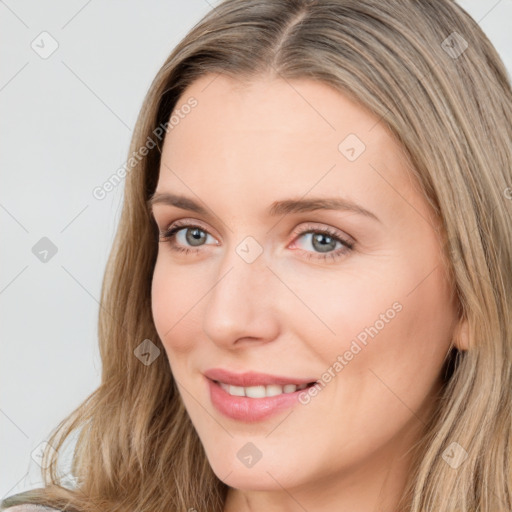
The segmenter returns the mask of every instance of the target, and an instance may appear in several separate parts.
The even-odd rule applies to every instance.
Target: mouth
[[[290,377],[250,371],[242,373],[238,373],[222,368],[211,368],[204,372],[205,377],[217,383],[222,384],[236,388],[244,388],[244,390],[249,390],[249,394],[243,396],[251,396],[252,392],[261,393],[262,389],[250,389],[253,388],[270,387],[269,393],[277,393],[278,389],[277,386],[280,387],[279,393],[296,391],[298,386],[301,389],[317,382],[315,378]],[[297,386],[292,391],[291,385]],[[235,393],[240,391],[235,389]]]
[[[226,383],[217,380],[213,380],[213,382],[222,388],[228,395],[235,397],[246,397],[255,399],[259,399],[294,393],[310,387],[317,383],[316,381],[307,383],[295,384],[287,384],[283,385],[277,384],[247,386],[239,386]]]
[[[220,369],[206,371],[204,375],[209,391],[210,400],[215,409],[223,415],[238,422],[249,423],[263,421],[300,403],[301,394],[319,382],[312,379],[304,379],[289,377],[281,377],[273,375],[251,372],[239,374]]]

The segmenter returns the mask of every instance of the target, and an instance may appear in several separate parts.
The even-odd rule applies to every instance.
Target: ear
[[[454,336],[453,343],[456,348],[461,351],[465,351],[469,350],[469,326],[467,318],[463,316],[459,321],[454,331]]]

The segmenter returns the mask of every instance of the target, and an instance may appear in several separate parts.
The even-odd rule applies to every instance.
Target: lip
[[[226,392],[217,381],[232,385],[246,387],[251,386],[277,384],[283,386],[287,384],[307,384],[315,381],[315,379],[299,379],[252,372],[237,374],[221,369],[212,369],[204,372],[209,389],[211,402],[220,413],[232,419],[246,423],[250,423],[264,420],[298,403],[300,393],[305,392],[307,388],[290,393],[285,393],[270,397],[256,398],[233,396]]]
[[[309,379],[288,377],[255,372],[236,373],[220,368],[213,368],[204,372],[204,375],[209,379],[213,381],[219,381],[226,384],[245,387],[251,386],[276,384],[283,386],[289,384],[307,384],[318,380],[314,378]]]

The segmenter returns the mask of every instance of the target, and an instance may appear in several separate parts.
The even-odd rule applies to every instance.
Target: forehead
[[[388,149],[395,144],[391,135],[375,115],[343,94],[324,83],[305,79],[291,81],[264,76],[250,81],[210,74],[193,82],[183,93],[174,110],[175,114],[180,114],[179,123],[173,127],[168,137],[170,144],[179,143],[193,131],[202,135],[209,130],[209,137],[198,142],[203,146],[217,142],[227,134],[238,143],[247,142],[246,151],[254,140],[270,145],[274,139],[277,145],[286,147],[300,144],[306,140],[315,143],[315,149],[328,149],[338,154],[338,144],[349,134],[357,135],[362,142],[374,150]],[[190,98],[197,99],[197,106],[185,117],[180,111]],[[398,146],[392,149],[399,150]]]
[[[412,184],[406,160],[400,146],[376,116],[326,84],[311,80],[287,80],[265,77],[247,82],[220,75],[206,75],[192,83],[183,93],[174,110],[176,123],[165,138],[158,189],[190,189],[199,194],[225,194],[256,202],[273,194],[277,196],[303,196],[309,192],[319,195],[339,194],[351,198],[377,197],[383,205],[396,206],[398,187],[405,195]],[[192,109],[182,108],[192,97],[198,104]]]

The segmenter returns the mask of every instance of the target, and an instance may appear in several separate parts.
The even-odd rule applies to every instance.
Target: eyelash
[[[332,260],[336,261],[347,253],[353,250],[354,244],[339,235],[338,232],[328,228],[306,228],[292,233],[297,238],[310,233],[327,235],[335,241],[341,243],[343,247],[331,252],[322,254],[309,251],[301,250],[306,253],[306,259],[318,259],[322,261]],[[175,241],[175,235],[180,231],[186,228],[192,229],[196,228],[207,234],[211,234],[200,225],[190,224],[185,222],[181,223],[178,221],[166,231],[160,233],[160,242],[169,244],[171,250],[184,254],[197,253],[201,249],[191,249],[177,245]]]

